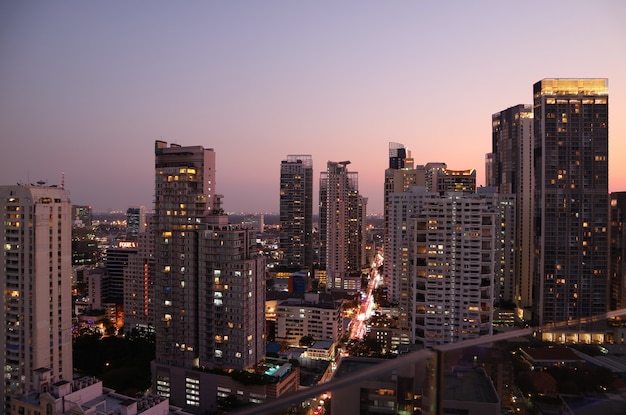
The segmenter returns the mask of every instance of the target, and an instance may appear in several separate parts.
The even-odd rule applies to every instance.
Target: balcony
[[[259,404],[238,408],[233,414],[333,413],[338,414],[367,413],[368,409],[381,413],[407,414],[411,413],[432,414],[458,413],[483,414],[499,415],[504,408],[512,408],[514,412],[526,413],[541,412],[542,398],[546,396],[545,391],[529,392],[514,384],[514,371],[522,370],[529,374],[534,373],[532,367],[523,361],[519,352],[526,345],[536,347],[542,341],[546,341],[546,351],[558,339],[570,342],[569,347],[574,348],[578,342],[590,347],[596,344],[598,350],[608,348],[616,333],[626,329],[626,324],[616,317],[626,316],[625,309],[594,317],[537,327],[529,327],[489,336],[484,317],[471,326],[448,326],[435,337],[454,339],[466,334],[481,335],[478,338],[400,353],[395,359],[383,359],[344,357],[338,361],[335,373],[327,382],[293,392]],[[620,378],[620,373],[604,376],[607,385],[601,385],[607,393],[619,393],[608,381]],[[588,365],[600,365],[602,360],[577,351],[580,360],[587,360]],[[436,338],[426,338],[422,328],[416,330],[415,336],[423,340],[436,340]],[[566,401],[556,397],[562,411],[568,411]],[[468,390],[467,396],[455,395],[454,390]],[[509,380],[500,383],[493,382],[499,375]],[[342,366],[348,362],[350,369],[342,371]],[[583,375],[582,387],[589,382]],[[573,370],[571,377],[578,377]],[[554,370],[555,376],[562,372]]]

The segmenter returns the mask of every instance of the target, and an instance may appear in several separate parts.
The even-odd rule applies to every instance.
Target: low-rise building
[[[356,381],[347,386],[332,391],[331,408],[330,412],[334,414],[349,415],[367,413],[391,414],[402,413],[413,408],[414,385],[415,373],[411,365],[407,365],[405,368],[391,371],[381,371],[374,375]],[[385,359],[362,357],[346,357],[341,359],[332,379],[338,379],[351,375],[355,372],[361,371],[383,363]]]
[[[23,396],[11,398],[9,415],[38,414],[54,415],[87,414],[98,414],[102,413],[128,415],[165,415],[170,414],[169,399],[154,395],[147,395],[140,398],[133,398],[116,393],[114,390],[103,387],[103,382],[93,377],[82,377],[71,381],[63,380],[50,384],[50,371],[46,369],[37,369],[35,373],[35,390]]]
[[[452,414],[483,415],[500,415],[501,404],[497,393],[491,380],[482,367],[457,367],[452,370],[444,373],[442,397],[442,413]]]
[[[585,359],[578,355],[571,349],[567,347],[560,346],[556,347],[524,347],[520,349],[521,355],[533,368],[543,368],[551,366],[573,366],[579,364],[584,363]]]
[[[341,318],[341,307],[340,303],[334,301],[324,302],[320,301],[320,294],[306,293],[303,299],[290,299],[280,302],[276,307],[276,341],[281,342],[285,342],[289,345],[298,345],[301,338],[305,336],[309,336],[316,340],[323,340],[336,342],[340,339],[342,331]]]
[[[333,360],[335,356],[335,343],[331,341],[316,341],[314,344],[307,348],[305,355],[306,358],[317,360]]]

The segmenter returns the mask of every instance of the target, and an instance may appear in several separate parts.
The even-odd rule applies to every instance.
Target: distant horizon
[[[257,216],[261,215],[278,216],[280,215],[280,212],[225,212],[226,215],[231,216]],[[92,210],[92,215],[126,215],[126,209],[122,210],[96,211]],[[367,217],[381,217],[385,214],[382,212],[378,213],[374,212],[375,213],[367,213]],[[72,206],[90,206],[88,205],[82,205],[72,204]],[[319,217],[319,213],[315,213],[312,217]],[[154,211],[146,209],[146,213],[150,213]],[[131,207],[136,207],[134,206],[128,206]]]

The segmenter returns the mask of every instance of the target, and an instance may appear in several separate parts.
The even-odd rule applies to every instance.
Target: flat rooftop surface
[[[490,380],[481,368],[463,368],[444,373],[443,385],[444,383],[443,399],[447,401],[468,401],[473,402],[496,403],[500,401]]]

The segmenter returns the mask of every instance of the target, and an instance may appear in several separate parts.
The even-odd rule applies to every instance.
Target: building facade
[[[514,290],[512,297],[509,290],[505,290],[502,294],[504,300],[514,302],[521,310],[530,310],[532,305],[532,283],[534,250],[533,245],[533,199],[534,195],[533,176],[533,109],[531,105],[516,105],[492,115],[492,153],[489,159],[491,166],[486,177],[487,186],[497,187],[499,193],[515,195],[515,204],[516,208],[514,232],[515,244],[513,253],[503,258],[507,269],[512,271],[512,286]]]
[[[93,214],[91,206],[83,205],[72,205],[72,225],[84,227],[88,227],[92,226],[92,222]]]
[[[393,232],[394,226],[391,216],[391,212],[390,199],[392,194],[406,192],[412,185],[425,185],[425,169],[414,168],[414,162],[411,156],[411,152],[403,144],[390,142],[389,145],[389,162],[388,167],[385,171],[384,192],[384,197],[383,250],[383,256],[385,265],[382,273],[384,282],[387,287],[390,301],[398,301],[399,291],[399,277],[396,275],[399,271],[396,265],[399,260],[398,256],[400,252],[393,247],[393,239],[398,236]]]
[[[336,162],[328,161],[327,170],[320,175],[320,267],[327,270],[327,288],[344,289],[344,281],[347,276],[355,273],[360,274],[361,267],[365,261],[365,223],[367,199],[358,193],[358,173],[347,171],[348,161]]]
[[[535,181],[535,291],[533,295],[534,319],[540,324],[563,321],[596,315],[607,311],[609,278],[608,271],[609,246],[608,235],[609,222],[608,159],[608,79],[544,79],[534,84],[534,169]]]
[[[433,170],[431,168],[432,174],[436,181],[436,188],[431,190],[443,194],[450,192],[474,193],[476,190],[476,172],[474,169],[460,170],[453,170],[444,167]]]
[[[184,415],[188,413],[171,408],[167,399],[154,395],[144,395],[137,398],[133,398],[117,393],[113,390],[104,387],[102,381],[95,378],[86,376],[71,380],[66,380],[50,383],[49,373],[45,371],[38,371],[37,376],[39,383],[31,393],[13,400],[8,415],[40,414],[53,415],[93,414],[104,413],[103,409],[109,413],[129,415],[153,415],[176,414]]]
[[[102,282],[102,301],[105,303],[123,304],[124,300],[125,282],[124,276],[125,270],[128,266],[129,258],[137,254],[137,246],[138,244],[136,240],[130,241],[117,241],[117,246],[106,249],[105,264],[106,262],[106,272],[103,277]]]
[[[157,140],[155,147],[155,215],[153,220],[155,236],[155,302],[156,358],[152,366],[153,385],[159,395],[169,397],[172,404],[188,408],[193,412],[209,411],[215,407],[216,394],[199,392],[203,390],[213,390],[211,386],[203,386],[197,371],[209,369],[249,369],[264,358],[265,337],[264,304],[265,262],[262,256],[257,255],[255,238],[256,230],[230,224],[221,207],[221,197],[215,193],[215,152],[200,146],[183,147]]]
[[[407,310],[412,330],[412,340],[427,347],[470,339],[493,332],[494,283],[499,247],[499,234],[497,226],[501,222],[497,204],[493,200],[494,195],[466,194],[451,192],[444,196],[433,193],[424,194],[421,211],[410,223],[412,239],[408,249],[412,254]]]
[[[626,192],[613,192],[610,196],[610,289],[609,310],[616,310],[626,308],[626,203]]]
[[[126,237],[127,240],[136,240],[139,234],[145,232],[146,228],[146,214],[144,206],[137,206],[135,207],[128,207],[126,214],[126,230],[127,228]]]
[[[152,232],[148,228],[148,231],[137,234],[137,249],[135,254],[128,257],[128,262],[123,274],[124,282],[124,318],[126,331],[129,331],[136,327],[147,328],[155,324],[154,308],[155,272],[154,239]]]
[[[393,302],[399,302],[405,287],[401,287],[402,281],[406,274],[407,254],[406,248],[407,244],[406,235],[407,231],[406,222],[406,216],[391,205],[394,195],[407,192],[413,186],[422,186],[429,190],[437,190],[439,177],[447,168],[446,163],[428,163],[424,165],[415,165],[411,153],[402,143],[389,143],[389,166],[385,171],[383,241],[384,241],[383,252],[384,263],[383,272],[384,285],[387,287],[389,300]]]
[[[286,159],[281,161],[280,178],[280,225],[279,248],[281,252],[280,265],[311,270],[313,250],[312,242],[313,222],[313,164],[311,155],[288,155]]]
[[[51,186],[16,185],[12,186],[0,186],[0,197],[3,219],[0,223],[0,233],[3,239],[3,261],[0,267],[0,279],[4,293],[0,300],[4,318],[0,341],[3,373],[2,395],[5,399],[10,395],[23,395],[35,389],[34,374],[36,370],[46,370],[52,382],[72,379],[73,368],[72,364],[71,245],[72,209],[68,193],[60,187]]]
[[[298,346],[300,339],[304,336],[309,336],[318,341],[325,341],[338,342],[342,334],[342,320],[341,307],[338,302],[319,302],[319,294],[310,294],[305,294],[305,299],[289,299],[279,302],[276,307],[276,341],[285,341],[287,345]]]

